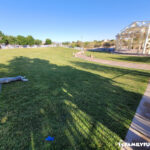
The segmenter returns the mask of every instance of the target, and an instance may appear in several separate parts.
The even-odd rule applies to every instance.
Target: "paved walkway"
[[[126,136],[125,141],[126,142],[130,143],[135,142],[133,143],[140,142],[145,142],[150,143],[150,80],[147,88],[144,94],[138,107],[136,112],[129,129]],[[149,143],[149,147],[131,147],[121,148],[124,150],[136,149],[141,150],[150,149],[150,145]]]
[[[131,68],[135,69],[150,70],[150,65],[146,64],[134,63],[119,61],[105,60],[104,59],[92,58],[84,55],[84,53],[80,51],[81,52],[76,53],[75,56],[76,57],[89,61],[91,61],[104,64],[109,65],[121,67]]]

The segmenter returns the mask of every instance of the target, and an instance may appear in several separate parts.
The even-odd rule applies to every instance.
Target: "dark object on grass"
[[[54,137],[47,136],[49,137],[45,138],[46,141],[54,141]]]

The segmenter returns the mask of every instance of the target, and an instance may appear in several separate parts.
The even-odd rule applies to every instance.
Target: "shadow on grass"
[[[124,139],[126,133],[129,125],[132,119],[136,108],[142,95],[137,93],[131,92],[113,84],[114,81],[111,79],[67,66],[58,66],[54,64],[50,64],[48,61],[40,59],[32,59],[25,57],[17,57],[10,61],[8,65],[0,65],[5,71],[1,72],[1,76],[14,76],[19,75],[26,76],[30,81],[26,83],[18,82],[4,85],[0,97],[0,116],[1,120],[0,127],[0,150],[11,149],[19,150],[28,149],[43,150],[52,149],[119,149],[118,144],[120,138]],[[98,68],[95,64],[74,62],[74,64],[81,66],[79,67],[97,68],[103,71],[111,71],[113,68],[105,66]],[[53,142],[46,142],[44,139],[49,135],[56,138]],[[114,71],[124,74],[127,70],[116,68]],[[130,73],[142,75],[137,71],[130,72]],[[142,76],[147,76],[150,74],[146,73]]]
[[[95,71],[99,71],[105,73],[111,74],[113,76],[112,79],[118,78],[119,77],[124,76],[128,74],[132,76],[143,77],[141,78],[140,79],[140,80],[144,82],[146,78],[148,78],[150,76],[150,72],[140,71],[132,69],[120,68],[116,68],[118,67],[112,66],[113,67],[106,65],[108,66],[106,66],[99,64],[95,64],[88,62],[72,62],[74,61],[70,62],[79,67],[81,67],[85,69],[89,69]],[[139,79],[138,77],[137,80],[139,80]]]

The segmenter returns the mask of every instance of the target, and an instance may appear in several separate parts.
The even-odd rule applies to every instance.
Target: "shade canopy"
[[[135,22],[134,22],[129,25],[122,30],[116,36],[116,49],[117,51],[126,50],[129,52],[132,52],[144,54],[150,54],[150,21],[137,21]]]

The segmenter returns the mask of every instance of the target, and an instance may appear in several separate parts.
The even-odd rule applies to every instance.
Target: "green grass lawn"
[[[113,54],[106,52],[98,52],[86,51],[86,55],[89,56],[91,55],[95,57],[96,58],[104,59],[109,60],[118,61],[122,61],[136,63],[143,63],[150,64],[150,57],[140,56],[130,56],[117,54]]]
[[[118,145],[119,139],[124,139],[140,100],[146,88],[150,76],[150,72],[113,67],[100,64],[92,63],[72,57],[73,49],[57,48],[38,48],[36,49],[18,49],[0,50],[0,77],[23,75],[29,79],[29,82],[16,82],[3,85],[1,94],[0,95],[0,150],[76,150],[109,149],[119,149]],[[45,141],[46,136],[51,136],[55,138],[55,140],[50,142]]]

